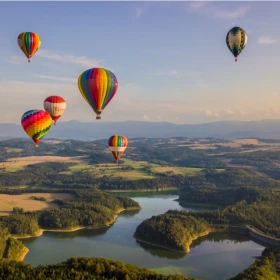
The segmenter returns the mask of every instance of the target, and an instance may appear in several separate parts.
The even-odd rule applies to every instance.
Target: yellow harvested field
[[[51,144],[59,144],[63,142],[64,141],[54,140],[44,140],[44,143]]]
[[[182,174],[195,175],[202,170],[201,168],[197,168],[181,167],[163,167],[157,166],[159,167],[154,167],[154,169],[156,172],[163,173],[168,172],[172,172],[176,174]]]
[[[256,139],[251,139],[247,138],[249,139],[240,139],[234,140],[234,142],[242,145],[259,145],[259,141]]]
[[[47,162],[75,162],[79,163],[86,162],[86,158],[84,156],[72,157],[49,156],[48,156],[27,156],[29,157],[25,157],[11,158],[7,160],[8,161],[2,164],[3,166],[1,167],[12,168],[21,168],[28,165],[33,164]]]
[[[0,194],[0,216],[3,215],[7,215],[11,213],[13,209],[13,207],[17,207],[22,208],[26,211],[30,211],[43,210],[49,209],[57,207],[57,205],[50,203],[55,199],[68,199],[73,198],[73,194],[61,193],[26,193],[28,194],[14,195]],[[44,201],[39,201],[31,199],[31,196],[42,197],[46,198],[48,200]]]

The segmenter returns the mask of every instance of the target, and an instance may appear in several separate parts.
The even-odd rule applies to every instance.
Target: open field
[[[24,149],[18,148],[5,148],[6,152],[9,153],[19,153]]]
[[[201,168],[197,168],[179,167],[169,167],[155,166],[154,168],[153,166],[153,171],[158,173],[173,172],[174,174],[191,175],[195,175],[202,170]]]
[[[124,159],[124,164],[117,165],[116,163],[96,164],[97,165],[83,164],[78,164],[70,167],[68,171],[60,172],[63,174],[71,174],[78,171],[85,171],[93,174],[97,177],[103,177],[104,175],[114,177],[125,177],[123,178],[134,180],[146,178],[153,178],[153,176],[147,174],[143,168],[144,167],[148,165],[148,163],[143,161],[132,161],[128,159]],[[133,170],[121,170],[121,169],[126,166],[130,166],[136,169]]]
[[[44,210],[57,207],[56,205],[51,203],[54,199],[69,199],[73,197],[73,195],[64,193],[27,193],[29,194],[13,195],[0,194],[0,215],[7,215],[11,213],[14,207],[24,208],[24,211],[29,211]],[[42,197],[46,198],[48,200],[44,201],[39,201],[31,199],[31,196]]]
[[[70,157],[50,156],[31,156],[27,157],[10,158],[5,162],[0,163],[0,168],[4,168],[9,172],[15,172],[19,170],[21,170],[26,166],[32,164],[42,163],[47,162],[71,162],[82,163],[86,161],[86,160],[84,156]]]

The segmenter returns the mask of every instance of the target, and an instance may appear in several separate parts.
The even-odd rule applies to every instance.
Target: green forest
[[[58,208],[47,210],[20,213],[16,212],[8,216],[4,216],[0,217],[0,230],[7,228],[10,234],[21,235],[34,235],[38,232],[39,228],[50,229],[66,229],[80,226],[91,227],[104,226],[114,221],[115,214],[122,209],[136,208],[140,208],[138,203],[129,198],[119,198],[100,191],[78,190],[71,192],[75,195],[75,199],[61,200],[56,200],[52,201],[60,207]]]
[[[190,215],[183,211],[171,210],[166,213],[161,215],[151,217],[140,224],[137,228],[135,232],[135,237],[139,239],[163,246],[169,247],[173,249],[184,251],[189,251],[189,246],[192,240],[203,234],[208,233],[209,227],[207,223],[201,219],[198,219]]]
[[[10,233],[8,232],[7,228],[3,229],[0,229],[0,261],[1,259],[6,260],[19,260],[25,249],[24,245],[19,241],[11,237]],[[0,278],[0,279],[4,279],[2,278]]]
[[[244,271],[240,273],[236,276],[230,279],[231,280],[279,280],[280,278],[280,247],[276,247],[278,248],[267,248],[262,252],[262,256],[257,259],[251,266]]]
[[[124,280],[182,280],[187,279],[181,275],[175,275],[165,276],[136,266],[101,258],[84,258],[71,258],[66,261],[59,264],[35,267],[19,262],[12,261],[8,262],[4,261],[0,261],[0,279],[11,280],[55,280]],[[188,277],[187,280],[195,280],[197,279]]]

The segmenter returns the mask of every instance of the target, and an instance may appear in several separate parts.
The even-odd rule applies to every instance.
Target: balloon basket
[[[29,64],[30,63],[30,59],[28,59]]]
[[[56,126],[56,122],[54,122],[54,126]]]
[[[101,118],[101,116],[96,116],[96,120],[100,120]]]
[[[35,144],[35,146],[37,149],[39,145],[37,144]]]

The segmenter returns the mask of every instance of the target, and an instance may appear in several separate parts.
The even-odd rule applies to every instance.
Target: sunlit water
[[[115,223],[110,227],[91,230],[82,230],[74,232],[63,233],[53,232],[45,232],[42,236],[37,238],[23,239],[23,242],[30,250],[24,261],[35,266],[40,265],[57,263],[65,260],[70,257],[86,256],[91,257],[103,257],[128,263],[151,269],[163,274],[182,273],[187,276],[191,276],[207,280],[224,280],[234,276],[252,264],[255,256],[260,256],[264,247],[256,243],[247,236],[235,234],[212,234],[208,236],[200,238],[194,241],[188,254],[174,252],[136,241],[133,237],[136,227],[144,220],[152,216],[164,213],[170,209],[175,209],[191,211],[198,211],[212,208],[208,206],[188,205],[180,206],[178,202],[173,201],[179,197],[173,194],[148,192],[142,193],[134,193],[119,193],[114,195],[119,195],[131,197],[139,203],[143,209],[135,211],[128,211],[122,212]]]

